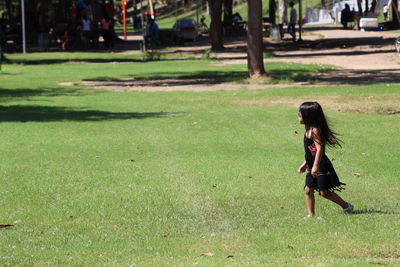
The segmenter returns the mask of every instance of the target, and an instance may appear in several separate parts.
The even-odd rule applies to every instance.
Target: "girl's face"
[[[297,115],[298,115],[298,120],[300,124],[304,124],[304,121],[300,111],[299,111]]]

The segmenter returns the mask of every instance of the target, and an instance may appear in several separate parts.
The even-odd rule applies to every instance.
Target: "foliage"
[[[188,18],[197,19],[197,15],[196,10],[189,10],[185,12],[180,12],[178,13],[175,11],[170,12],[161,14],[158,20],[159,25],[163,28],[172,28],[173,25],[176,19],[181,18]],[[237,4],[233,6],[233,13],[237,12],[241,15],[244,20],[248,20],[248,16],[247,1],[237,1]],[[306,0],[303,4],[303,9],[309,8],[320,7],[321,5],[320,0]],[[269,0],[262,0],[263,10],[263,17],[267,17],[269,10]],[[199,10],[199,18],[203,15],[207,18],[208,23],[211,21],[204,5]],[[298,11],[298,4],[296,4],[295,7]],[[305,11],[302,13],[305,14]]]

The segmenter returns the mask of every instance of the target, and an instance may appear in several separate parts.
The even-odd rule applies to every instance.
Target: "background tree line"
[[[30,0],[25,2],[27,33],[28,41],[35,42],[38,35],[42,32],[49,32],[50,28],[52,33],[56,36],[61,35],[64,31],[65,26],[82,18],[82,12],[86,12],[90,13],[94,21],[100,21],[106,12],[110,17],[114,17],[115,13],[115,5],[119,5],[121,1],[105,0]],[[207,1],[211,19],[211,50],[216,51],[223,49],[223,25],[232,22],[232,12],[234,0],[164,0],[159,2],[168,5],[181,4],[183,7],[189,5],[201,4]],[[248,38],[249,72],[250,76],[256,76],[263,75],[264,69],[262,62],[263,49],[262,42],[262,0],[248,0]],[[21,23],[21,0],[5,0],[0,7],[0,11],[2,14],[2,23],[4,31],[14,35],[15,43],[20,43]],[[7,23],[7,27],[3,26]]]

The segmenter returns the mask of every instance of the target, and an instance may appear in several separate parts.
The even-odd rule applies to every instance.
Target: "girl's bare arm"
[[[299,166],[298,171],[300,173],[301,173],[305,172],[306,168],[306,162],[304,159],[304,162]]]
[[[316,154],[313,166],[311,171],[311,175],[315,177],[318,175],[318,167],[323,154],[323,143],[320,137],[319,131],[316,127],[312,130],[312,134],[315,146],[317,151],[316,150]]]

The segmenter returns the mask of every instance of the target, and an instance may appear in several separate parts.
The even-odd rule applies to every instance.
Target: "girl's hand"
[[[300,173],[304,173],[306,170],[306,165],[302,164],[298,169],[299,174]]]
[[[317,177],[318,173],[318,167],[316,167],[314,166],[311,171],[311,175],[315,178]]]

